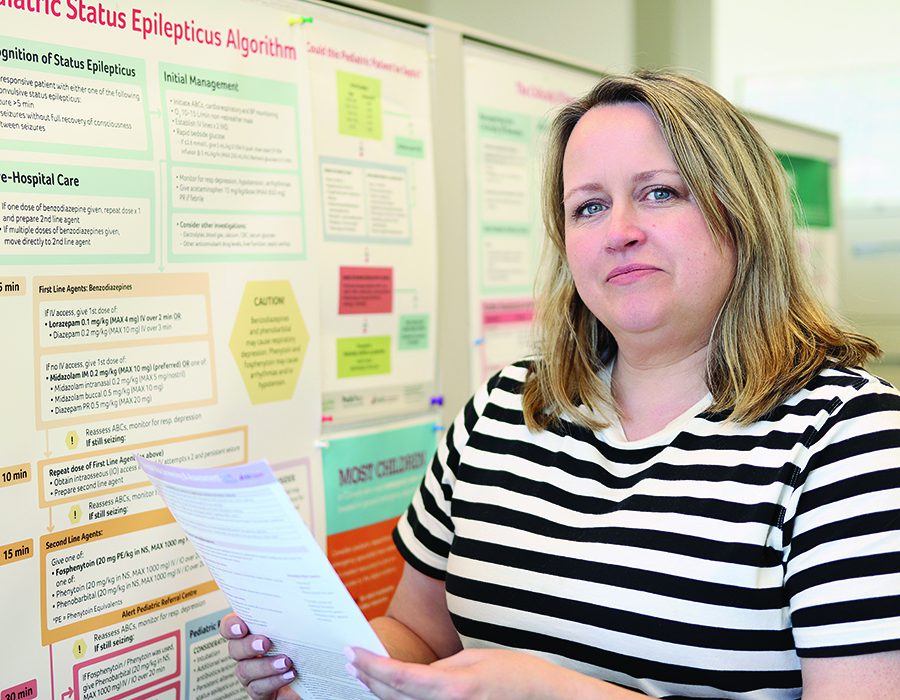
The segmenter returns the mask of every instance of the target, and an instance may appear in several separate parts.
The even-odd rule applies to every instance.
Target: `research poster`
[[[243,698],[216,627],[228,605],[131,455],[184,466],[222,466],[267,457],[300,512],[324,543],[323,505],[311,496],[320,485],[320,381],[319,268],[314,257],[319,165],[314,163],[302,22],[282,4],[233,0],[87,2],[0,2],[0,308],[5,330],[0,356],[2,443],[0,447],[0,616],[9,632],[0,643],[0,697],[74,700]]]
[[[384,614],[402,572],[403,561],[392,542],[392,531],[400,515],[405,511],[435,452],[440,428],[431,419],[416,419],[371,428],[330,435],[322,450],[324,490],[327,518],[327,556],[357,604],[368,618]]]
[[[840,141],[835,135],[800,125],[756,114],[748,114],[751,121],[774,151],[787,176],[791,189],[795,212],[797,243],[800,254],[815,289],[833,309],[850,308],[848,304],[853,293],[842,299],[841,278],[848,261],[842,257],[844,235],[840,208],[839,185],[841,176]],[[861,276],[853,288],[864,286],[870,277]]]
[[[597,75],[467,40],[464,45],[465,104],[470,280],[471,390],[508,363],[522,358],[531,351],[534,281],[544,236],[540,210],[540,184],[547,128],[556,108],[586,92],[596,81]]]
[[[303,47],[309,70],[309,102],[314,103],[312,164],[322,219],[315,232],[322,253],[318,271],[321,287],[322,410],[327,429],[338,424],[428,411],[435,385],[436,235],[435,188],[431,125],[428,40],[425,31],[359,17],[310,5],[306,10],[315,19],[303,28]]]
[[[840,239],[832,203],[832,164],[826,159],[782,152],[775,152],[785,170],[793,188],[798,240],[801,256],[805,262],[813,284],[827,302],[835,309],[839,308]]]

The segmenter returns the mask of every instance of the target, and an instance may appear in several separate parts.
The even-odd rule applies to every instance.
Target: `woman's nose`
[[[621,204],[613,204],[608,220],[608,226],[606,246],[612,251],[622,250],[640,243],[644,241],[646,237],[643,229],[640,224],[639,214],[631,203]]]

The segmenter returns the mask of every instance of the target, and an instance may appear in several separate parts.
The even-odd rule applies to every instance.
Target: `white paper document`
[[[148,475],[235,611],[245,621],[253,633],[267,636],[274,642],[270,654],[284,653],[292,659],[299,677],[291,686],[305,700],[355,700],[375,697],[345,671],[344,647],[355,646],[386,655],[386,651],[306,526],[265,460],[240,466],[200,469],[188,469],[155,463],[136,455],[136,459]]]

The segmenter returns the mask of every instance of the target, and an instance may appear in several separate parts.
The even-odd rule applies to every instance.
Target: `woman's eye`
[[[675,192],[669,188],[664,187],[660,187],[652,190],[648,193],[648,197],[651,201],[658,202],[667,201],[675,197]]]
[[[592,216],[600,213],[604,210],[604,206],[598,202],[590,202],[583,205],[576,210],[576,216]]]

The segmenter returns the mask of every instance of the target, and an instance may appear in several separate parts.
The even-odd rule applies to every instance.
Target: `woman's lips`
[[[629,283],[643,278],[655,272],[659,271],[659,268],[651,265],[637,263],[620,266],[613,269],[607,276],[606,281],[621,284]]]

